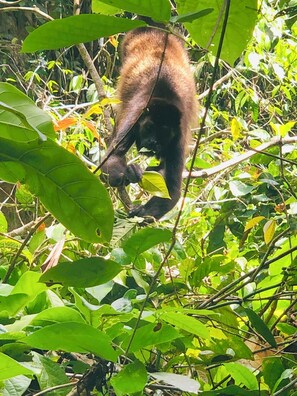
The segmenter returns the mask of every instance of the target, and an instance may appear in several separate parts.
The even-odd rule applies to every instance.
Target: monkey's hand
[[[127,185],[131,183],[138,183],[141,179],[143,174],[143,170],[139,167],[140,166],[135,164],[131,164],[127,166],[125,173],[125,185]]]

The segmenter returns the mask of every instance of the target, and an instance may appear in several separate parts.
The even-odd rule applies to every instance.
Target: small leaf
[[[167,186],[163,177],[160,173],[153,171],[145,171],[143,174],[141,181],[139,184],[141,188],[148,192],[152,195],[157,196],[162,198],[166,198],[171,199],[171,198],[169,194]]]
[[[33,372],[30,370],[26,368],[13,359],[6,355],[0,352],[0,381],[2,381],[22,374],[24,375],[33,376]]]
[[[126,253],[131,257],[136,257],[140,254],[146,251],[156,245],[160,243],[168,242],[172,236],[171,231],[163,229],[151,228],[146,227],[142,229],[131,236],[128,240],[123,243],[123,248]]]
[[[270,242],[271,242],[274,236],[276,228],[276,223],[274,220],[271,220],[267,221],[263,228],[264,236],[264,240],[267,246]]]
[[[231,362],[229,363],[225,363],[224,365],[227,371],[235,381],[236,385],[240,385],[242,384],[251,390],[257,390],[259,385],[257,379],[253,373],[246,367],[240,364]]]
[[[275,339],[273,335],[267,326],[259,316],[252,310],[248,308],[244,308],[245,311],[253,328],[273,347],[276,348],[277,346]]]
[[[68,352],[88,353],[92,353],[104,359],[112,361],[116,361],[118,355],[112,346],[111,340],[105,333],[86,324],[73,322],[68,322],[64,323],[59,323],[47,326],[22,339],[21,341],[34,348],[49,350],[60,350]]]
[[[179,328],[204,339],[209,339],[210,335],[207,327],[197,319],[194,318],[190,316],[185,315],[181,313],[173,312],[166,312],[160,316],[165,321]]]
[[[137,360],[132,363],[125,366],[116,376],[112,377],[111,382],[112,386],[114,387],[116,391],[126,394],[130,395],[134,393],[142,391],[147,382],[148,375],[144,364]]]
[[[200,386],[199,382],[195,381],[195,380],[183,375],[176,374],[164,372],[156,372],[149,374],[153,377],[158,380],[163,382],[164,383],[171,385],[176,388],[182,390],[180,391],[187,392],[192,394],[196,394],[199,392]]]
[[[170,22],[172,23],[176,23],[193,22],[193,21],[209,14],[215,10],[212,8],[208,8],[197,12],[192,12],[187,14],[181,15],[177,15],[170,18]]]
[[[254,227],[266,217],[263,216],[257,216],[253,218],[247,222],[245,226],[244,231],[245,232],[253,228]]]
[[[61,19],[57,19],[46,23],[42,25],[30,33],[23,42],[22,52],[34,52],[40,50],[59,49],[57,48],[67,47],[81,43],[89,42],[97,39],[100,37],[106,37],[138,27],[145,26],[144,22],[137,20],[132,20],[111,16],[91,14],[82,14]]]
[[[229,182],[230,189],[232,194],[236,197],[244,196],[250,193],[254,188],[255,187],[247,185],[240,181],[236,180]]]
[[[104,284],[112,279],[121,271],[122,267],[114,261],[105,259],[98,257],[82,259],[74,262],[63,262],[45,272],[40,278],[40,282],[48,282],[61,283],[66,286],[80,287],[84,288]]]
[[[242,129],[242,125],[240,123],[237,118],[233,117],[232,121],[231,122],[231,130],[232,136],[234,141],[238,140],[240,138]]]

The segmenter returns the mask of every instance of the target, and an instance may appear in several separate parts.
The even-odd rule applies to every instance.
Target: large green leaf
[[[177,0],[177,6],[178,14],[181,15],[197,12],[212,8],[213,12],[207,14],[201,17],[199,13],[199,19],[184,23],[186,27],[195,41],[204,48],[208,49],[215,55],[217,51],[221,33],[224,16],[224,10],[225,0],[201,0],[198,2],[195,0]],[[244,0],[240,1],[231,1],[230,11],[221,56],[225,60],[231,64],[239,57],[245,48],[247,43],[250,39],[257,19],[257,0]]]
[[[43,326],[56,323],[65,322],[72,322],[85,323],[85,321],[81,315],[78,311],[72,308],[64,306],[57,306],[59,307],[54,307],[46,309],[36,315],[30,324],[34,326]]]
[[[239,385],[244,384],[248,389],[253,390],[257,390],[259,386],[258,383],[256,376],[246,367],[238,363],[231,362],[229,363],[225,363],[224,365],[227,371],[235,381],[235,384]]]
[[[98,257],[93,257],[91,258],[82,259],[75,262],[64,262],[50,269],[41,276],[40,281],[45,282],[49,281],[57,283],[61,283],[67,286],[80,287],[84,288],[104,284],[112,279],[121,271],[122,267],[114,261],[105,259]]]
[[[144,0],[146,1],[140,0],[101,0],[102,3],[108,4],[136,14],[150,17],[156,21],[167,22],[169,21],[171,8],[169,0]]]
[[[0,352],[0,381],[10,378],[23,374],[26,375],[33,375],[33,372],[23,366],[13,359]]]
[[[33,127],[32,131],[27,131],[27,135],[23,133],[18,133],[19,129],[18,127],[16,131],[10,138],[14,139],[27,140],[30,138],[36,137],[36,132],[33,131],[34,128],[53,139],[56,137],[53,127],[52,121],[49,115],[35,105],[33,101],[11,84],[0,82],[0,101],[8,107],[5,108],[0,105],[0,136],[7,137],[3,135],[6,123],[15,125],[28,127],[28,125]]]
[[[140,349],[145,348],[149,346],[156,345],[172,341],[177,338],[181,337],[181,334],[171,326],[166,324],[161,325],[161,327],[153,323],[138,328],[136,332],[132,342],[130,346],[130,352],[135,352]],[[127,348],[131,337],[130,334],[125,340],[123,344],[123,348]]]
[[[42,25],[30,33],[24,41],[22,49],[23,52],[33,52],[39,50],[57,49],[62,47],[66,47],[108,36],[121,32],[127,31],[140,26],[145,26],[144,22],[136,20],[132,20],[111,16],[91,14],[90,15],[82,14],[61,19],[53,20]]]
[[[43,328],[22,339],[23,342],[34,348],[49,350],[62,350],[67,352],[92,353],[106,360],[116,361],[118,354],[112,347],[110,338],[104,333],[86,324],[73,322],[52,324]]]
[[[78,158],[51,140],[44,141],[36,140],[25,143],[12,141],[0,137],[0,178],[9,182],[15,183],[19,181],[27,184],[32,192],[39,197],[44,206],[66,227],[76,235],[90,242],[98,242],[100,239],[97,232],[99,228],[102,238],[108,241],[111,237],[113,222],[113,210],[110,198],[106,190],[96,176],[91,173]]]
[[[207,327],[197,319],[194,318],[190,316],[185,315],[181,313],[173,312],[166,312],[161,315],[162,319],[167,322],[175,326],[180,329],[182,329],[203,339],[209,339],[210,337],[209,331]]]
[[[169,230],[152,228],[144,228],[134,234],[123,244],[123,248],[126,253],[131,257],[136,257],[147,250],[156,245],[163,242],[168,242],[173,234]]]
[[[146,384],[148,377],[148,375],[144,364],[139,361],[136,361],[132,363],[125,366],[116,376],[112,377],[111,382],[112,386],[114,387],[116,391],[126,394],[130,395],[137,392],[141,392]]]

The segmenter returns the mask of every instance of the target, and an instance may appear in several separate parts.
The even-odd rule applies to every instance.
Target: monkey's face
[[[164,122],[162,119],[154,117],[155,114],[147,112],[139,119],[137,126],[136,139],[136,145],[138,150],[148,156],[155,156],[158,158],[162,157],[166,151],[171,141],[173,140],[177,133],[176,129],[174,126]]]

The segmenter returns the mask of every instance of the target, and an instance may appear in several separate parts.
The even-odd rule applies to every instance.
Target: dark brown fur
[[[187,54],[180,39],[171,34],[166,38],[166,33],[155,28],[139,28],[127,33],[122,45],[122,56],[123,62],[120,79],[117,90],[118,97],[121,101],[117,112],[116,129],[107,154],[112,153],[102,167],[103,172],[108,175],[108,180],[111,186],[127,185],[131,182],[139,182],[142,173],[138,165],[127,165],[125,155],[134,142],[138,149],[144,147],[150,150],[149,156],[154,154],[160,160],[160,166],[153,169],[160,172],[165,179],[171,199],[153,197],[144,205],[138,207],[132,211],[130,215],[151,216],[157,219],[161,217],[175,205],[179,199],[186,152],[191,126],[196,113],[195,85]],[[164,55],[165,41],[167,41]]]

